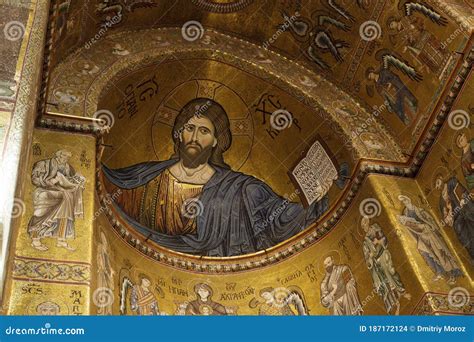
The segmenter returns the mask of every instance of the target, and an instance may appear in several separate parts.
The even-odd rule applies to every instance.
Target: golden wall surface
[[[16,182],[23,190],[23,208],[12,231],[4,304],[6,314],[125,315],[230,314],[234,315],[473,314],[473,263],[461,234],[472,231],[472,182],[458,140],[461,133],[472,142],[472,70],[459,92],[448,90],[468,60],[472,42],[469,25],[451,9],[465,7],[454,0],[449,1],[451,8],[434,1],[441,18],[439,23],[419,14],[408,18],[398,1],[376,0],[370,12],[360,4],[349,9],[356,22],[340,22],[350,33],[336,31],[344,58],[338,61],[328,53],[320,54],[330,70],[321,70],[303,52],[319,28],[310,26],[303,39],[290,30],[266,47],[254,43],[266,43],[283,11],[300,11],[302,24],[318,13],[320,2],[302,10],[288,3],[267,0],[271,15],[268,26],[253,23],[234,36],[228,32],[241,29],[239,17],[255,10],[255,2],[227,21],[214,14],[206,15],[192,7],[174,14],[159,24],[173,27],[197,13],[208,26],[202,40],[188,41],[180,29],[169,27],[135,30],[137,24],[151,19],[169,5],[152,6],[144,15],[141,8],[124,14],[128,19],[89,46],[84,41],[96,32],[90,24],[84,37],[80,32],[94,16],[101,20],[102,10],[87,14],[77,1],[61,9],[62,23],[52,41],[57,53],[49,83],[47,114],[38,122],[64,131],[36,128],[31,137],[16,146],[28,150],[27,162]],[[336,166],[345,168],[341,184],[329,188],[329,209],[314,225],[277,245],[248,255],[217,258],[176,252],[158,245],[132,227],[113,204],[116,193],[106,193],[101,165],[116,169],[142,162],[167,160],[173,154],[172,127],[176,115],[189,100],[200,97],[213,99],[224,107],[230,119],[233,144],[223,156],[232,169],[262,180],[279,195],[300,202],[288,173],[317,139],[324,143]],[[415,69],[417,77],[392,67],[390,75],[399,77],[405,98],[417,97],[418,109],[405,124],[386,104],[382,93],[365,75],[368,68],[382,69],[381,55],[387,52]],[[411,42],[390,31],[389,18],[396,17],[411,28],[415,37],[423,36],[443,59],[429,62],[425,50],[416,52]],[[451,94],[456,99],[419,171],[411,163],[420,160],[419,148]],[[467,194],[459,207],[440,206],[445,183],[456,180],[458,193]],[[375,20],[386,34],[369,42],[361,38],[356,28],[368,20]],[[291,113],[292,124],[284,130],[275,130],[270,123],[270,115],[281,108]],[[10,111],[0,108],[0,148],[10,125]],[[98,136],[74,133],[66,130],[79,130],[104,131],[97,119],[105,119],[108,129]],[[340,275],[328,296],[330,260]],[[28,101],[22,119],[34,113],[34,101]],[[203,290],[212,295],[206,303],[200,300]],[[460,212],[471,220],[453,221]],[[328,305],[332,295],[340,301],[336,306]],[[30,85],[39,87],[37,71]],[[371,250],[383,246],[380,258]],[[65,129],[62,120],[76,123]],[[376,285],[384,279],[391,288]],[[74,46],[80,53],[66,54]],[[441,260],[435,268],[430,258]],[[19,130],[20,135],[31,131]]]
[[[472,267],[467,253],[451,230],[444,226],[439,213],[434,178],[443,165],[465,185],[459,163],[460,154],[455,150],[453,129],[447,120],[438,141],[417,178],[410,178],[371,174],[367,176],[335,226],[290,256],[280,255],[264,265],[253,264],[246,269],[236,266],[263,258],[268,252],[234,258],[204,259],[215,267],[201,267],[199,258],[167,250],[149,241],[142,245],[144,238],[127,226],[112,224],[122,219],[104,205],[102,186],[96,191],[96,140],[91,136],[40,129],[35,130],[29,163],[24,181],[27,186],[24,211],[12,250],[13,257],[8,270],[7,297],[9,314],[39,314],[48,310],[63,314],[146,314],[146,310],[134,304],[132,298],[140,286],[147,288],[147,299],[156,305],[156,314],[190,314],[189,303],[197,301],[197,284],[206,284],[211,289],[213,305],[219,305],[226,314],[248,315],[265,314],[335,314],[323,304],[321,287],[326,275],[324,262],[330,255],[335,264],[350,269],[348,280],[352,280],[355,291],[352,298],[361,304],[356,314],[421,314],[444,313],[464,314],[472,312],[470,301],[461,307],[450,305],[447,294],[458,287],[472,291]],[[83,192],[84,217],[76,217],[74,223],[75,237],[67,239],[68,249],[57,246],[57,237],[45,237],[40,241],[48,250],[40,250],[32,245],[32,236],[28,229],[34,208],[33,198],[38,187],[32,184],[35,166],[41,161],[53,159],[56,152],[62,150],[72,152],[68,162],[85,180]],[[169,93],[176,94],[174,99],[165,96],[144,104],[138,113],[117,118],[112,133],[102,141],[101,162],[118,167],[142,161],[166,158],[173,151],[167,137],[171,134],[165,115],[193,96],[212,87],[218,81],[194,81],[181,93],[171,83]],[[433,269],[422,256],[417,238],[400,220],[406,207],[399,196],[406,196],[418,208],[434,219],[436,233],[458,274],[452,279],[447,273],[437,278]],[[369,224],[380,227],[379,238],[385,237],[391,271],[399,280],[399,297],[389,306],[375,289],[364,247],[367,238],[362,226],[362,216],[369,218]],[[280,181],[294,161],[277,168],[271,168],[264,147],[253,149],[248,145],[249,154],[239,162],[243,153],[228,154],[231,165],[263,180],[282,193],[293,193],[294,185]],[[301,113],[302,130],[318,121],[317,113],[293,100],[283,92],[269,88],[296,113]],[[259,124],[261,119],[256,111],[241,116],[258,128],[248,131],[258,140],[273,140]],[[353,165],[350,153],[343,149],[337,150],[337,142],[328,137],[328,146],[337,151],[336,157]],[[122,97],[112,91],[104,96],[111,111],[120,108]],[[154,253],[168,254],[170,262],[160,262],[149,256]],[[131,74],[130,79],[149,77],[150,71],[146,69],[137,74]],[[239,151],[245,149],[247,136],[243,134],[237,141]],[[260,79],[243,79],[241,84],[250,83],[258,88]],[[127,90],[129,80],[125,77],[115,85]],[[232,113],[248,107],[231,102]],[[334,188],[329,194],[335,200],[344,195]],[[461,97],[454,108],[466,108],[465,98]],[[323,119],[320,127],[322,134],[329,131]],[[269,304],[264,296],[269,292],[275,297]],[[204,307],[197,314],[209,314],[209,308]],[[468,94],[471,86],[468,82],[462,94]],[[291,241],[276,248],[291,248]],[[173,103],[165,112],[163,103]],[[162,148],[157,155],[154,143]],[[309,227],[307,232],[316,231],[317,227]],[[227,90],[224,99],[230,97],[231,92]],[[291,240],[300,241],[304,234]],[[291,141],[285,147],[292,150]],[[104,199],[110,205],[110,195]],[[253,95],[250,91],[242,97]],[[291,303],[284,300],[294,298]]]
[[[383,315],[388,313],[382,299],[375,291],[363,252],[364,233],[361,226],[361,213],[359,208],[362,201],[369,199],[378,206],[370,222],[379,224],[388,241],[388,248],[391,253],[393,264],[406,290],[405,294],[400,300],[400,314],[420,313],[419,304],[424,300],[426,292],[447,294],[453,286],[448,284],[445,279],[435,282],[431,281],[434,275],[417,250],[415,238],[398,222],[397,216],[401,214],[404,207],[397,198],[400,194],[408,196],[418,205],[429,208],[414,180],[394,177],[370,175],[366,180],[358,195],[341,221],[325,237],[297,255],[271,265],[251,271],[243,271],[230,274],[205,274],[186,271],[162,265],[139,253],[123,242],[119,235],[113,232],[106,218],[101,215],[98,219],[98,227],[96,239],[100,239],[99,235],[104,234],[112,268],[113,300],[109,299],[107,309],[110,314],[137,314],[130,307],[130,290],[121,292],[124,278],[129,279],[134,285],[139,284],[141,278],[146,277],[151,280],[151,286],[161,312],[165,314],[180,314],[180,306],[197,298],[193,288],[198,283],[208,284],[214,291],[212,299],[228,308],[231,313],[241,315],[270,314],[281,314],[285,306],[276,304],[271,310],[264,305],[265,301],[260,295],[260,291],[271,288],[284,295],[295,292],[300,294],[310,315],[324,315],[332,313],[321,304],[321,283],[325,275],[323,263],[326,257],[333,256],[336,263],[349,266],[355,279],[358,295],[364,314],[371,315]],[[456,285],[471,289],[471,269],[468,264],[463,264],[462,254],[459,244],[448,243],[465,276],[457,280]],[[468,313],[471,309],[467,306],[463,308],[451,308],[452,313]],[[433,312],[434,308],[426,308],[425,314]],[[296,314],[296,309],[292,306],[292,311]],[[125,297],[124,303],[119,301]],[[391,314],[396,313],[393,308]]]
[[[457,141],[461,135],[466,138],[466,142],[472,146],[473,139],[472,112],[473,107],[472,96],[474,89],[474,79],[471,71],[459,96],[454,103],[453,110],[442,128],[433,148],[428,155],[416,179],[427,201],[427,206],[431,207],[434,214],[437,218],[461,259],[467,265],[472,265],[472,261],[466,248],[464,249],[453,223],[446,222],[446,217],[440,206],[442,199],[442,189],[449,180],[455,180],[460,191],[458,195],[459,199],[465,199],[466,203],[474,202],[474,192],[472,181],[468,181],[466,161],[462,162],[464,148],[458,145]],[[453,212],[471,217],[469,222],[473,222],[473,215],[472,208],[468,213],[459,205],[452,208]],[[473,225],[463,224],[461,230],[472,231]],[[467,267],[471,281],[474,274],[473,267]],[[443,187],[437,187],[436,180],[443,180]]]
[[[95,170],[95,141],[93,137],[76,134],[67,134],[59,132],[37,129],[34,134],[32,147],[29,152],[31,156],[25,175],[25,182],[27,189],[25,193],[25,211],[17,228],[15,239],[11,246],[11,256],[8,268],[7,296],[6,305],[8,314],[42,314],[42,309],[55,308],[57,314],[90,314],[90,291],[93,237],[93,223]],[[85,184],[78,191],[82,193],[82,211],[75,213],[73,234],[66,238],[66,244],[61,244],[58,236],[45,234],[41,241],[41,250],[32,245],[32,235],[28,228],[32,222],[33,211],[51,204],[52,198],[45,198],[46,194],[36,191],[39,187],[32,184],[33,166],[42,161],[49,163],[58,151],[67,151],[71,153],[69,162],[76,172],[85,178]],[[55,303],[50,305],[40,305],[45,303]],[[32,203],[37,200],[37,207]],[[47,194],[53,196],[53,191]]]
[[[322,305],[321,285],[325,277],[324,260],[331,255],[336,265],[346,265],[350,270],[362,314],[468,313],[472,310],[469,303],[461,308],[446,305],[446,296],[454,286],[472,290],[472,270],[466,252],[449,229],[443,228],[440,235],[462,275],[456,278],[454,283],[446,276],[433,281],[435,274],[420,254],[416,238],[399,220],[405,208],[398,196],[407,196],[415,205],[434,217],[441,228],[441,221],[437,214],[436,200],[430,203],[425,196],[423,183],[410,178],[379,175],[367,175],[357,194],[336,226],[318,240],[292,256],[275,260],[267,265],[247,270],[236,269],[229,272],[188,270],[177,262],[173,267],[145,256],[141,247],[130,243],[110,224],[108,209],[101,207],[95,188],[95,139],[89,136],[39,129],[34,134],[30,163],[26,175],[27,190],[25,200],[26,210],[22,218],[12,250],[13,259],[9,267],[8,288],[8,314],[38,314],[51,307],[56,308],[60,314],[136,314],[140,311],[132,305],[132,291],[146,279],[150,280],[149,288],[160,314],[185,314],[187,305],[198,297],[194,290],[197,284],[207,284],[212,290],[212,300],[225,308],[227,314],[249,315],[258,314],[331,314],[330,310]],[[33,203],[36,187],[31,182],[33,178],[31,172],[38,161],[51,160],[59,149],[72,152],[68,163],[86,179],[83,193],[84,215],[74,220],[75,237],[67,240],[70,249],[58,247],[56,237],[44,237],[41,242],[49,249],[39,250],[33,247],[28,228],[34,207]],[[363,249],[365,237],[361,222],[363,216],[369,217],[370,224],[377,224],[386,238],[394,271],[399,277],[403,290],[399,299],[400,308],[385,306],[381,296],[374,290],[373,281]],[[301,305],[280,303],[267,304],[262,295],[270,289],[277,298],[297,297]],[[214,263],[232,268],[233,258],[222,258]],[[446,128],[440,139],[453,140],[452,133]],[[427,294],[432,293],[440,298],[426,302]],[[177,259],[199,262],[178,253]],[[150,247],[163,251],[153,243],[149,242]],[[420,179],[427,179],[421,172]],[[238,260],[245,263],[245,256]],[[58,306],[44,305],[51,302]]]
[[[0,1],[0,23],[3,28],[0,46],[0,54],[2,62],[0,68],[0,177],[2,181],[2,191],[0,197],[0,206],[2,210],[0,217],[0,312],[4,312],[5,300],[3,300],[4,285],[6,280],[6,265],[10,256],[8,255],[10,243],[13,239],[13,232],[24,209],[23,196],[22,171],[27,163],[27,151],[31,143],[32,132],[37,112],[37,101],[33,100],[39,97],[42,69],[42,61],[49,9],[49,0],[28,1],[7,1]]]
[[[347,177],[353,172],[356,156],[351,144],[341,144],[341,135],[329,133],[333,127],[330,120],[325,119],[322,109],[305,105],[289,94],[262,77],[256,77],[244,72],[238,68],[214,61],[190,58],[189,60],[169,61],[149,65],[138,71],[127,73],[114,82],[115,87],[104,90],[97,106],[101,110],[109,110],[113,115],[113,126],[110,133],[104,137],[105,148],[100,162],[111,168],[119,168],[151,160],[167,160],[174,154],[173,134],[172,130],[174,119],[185,104],[194,98],[211,98],[221,104],[229,117],[232,135],[232,145],[224,154],[225,161],[233,170],[248,174],[266,182],[279,194],[289,196],[296,191],[288,177],[288,171],[292,169],[316,139],[323,141],[338,167],[345,163],[347,167]],[[291,125],[282,130],[275,129],[271,122],[271,114],[277,109],[284,109],[291,113],[292,119]],[[331,202],[335,202],[343,190],[333,185],[329,194]]]

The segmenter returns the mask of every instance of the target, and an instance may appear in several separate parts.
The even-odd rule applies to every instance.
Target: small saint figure
[[[112,267],[111,254],[110,248],[104,233],[100,231],[100,241],[97,247],[97,282],[98,288],[103,288],[112,289],[114,285],[114,278],[115,272]],[[98,315],[112,315],[112,302],[108,305],[102,305],[98,307]]]
[[[325,276],[321,284],[321,302],[323,306],[329,309],[331,315],[361,315],[363,311],[359,298],[357,290],[357,285],[349,266],[345,265],[339,265],[335,264],[333,257],[329,256],[324,261],[324,265],[326,272]]]
[[[388,241],[380,226],[376,223],[370,224],[369,218],[363,217],[361,223],[363,229],[365,233],[363,244],[363,251],[367,266],[372,278],[374,289],[383,300],[387,313],[393,312],[395,315],[399,315],[400,305],[400,296],[410,300],[412,296],[407,293],[405,288],[398,273],[395,269],[390,252],[388,248]]]
[[[441,279],[445,276],[449,284],[454,284],[457,277],[461,277],[462,273],[455,259],[440,232],[440,229],[431,215],[422,208],[416,206],[412,203],[411,199],[401,194],[398,198],[403,203],[405,207],[402,215],[399,215],[399,222],[406,227],[417,243],[417,248],[427,264],[431,268],[435,274],[433,280],[437,281]]]
[[[82,193],[84,188],[85,178],[74,170],[74,168],[69,164],[69,160],[72,155],[68,150],[60,150],[55,153],[53,158],[41,160],[34,164],[31,178],[32,182],[36,187],[33,194],[33,201],[34,211],[28,225],[28,232],[32,240],[31,246],[36,249],[42,251],[48,250],[48,247],[41,242],[45,238],[52,238],[56,239],[56,246],[73,251],[75,249],[69,245],[67,241],[75,238],[75,219],[78,217],[83,218],[83,208]]]
[[[186,315],[228,315],[226,307],[212,300],[213,290],[208,284],[200,283],[194,286],[194,291],[197,297],[196,299],[187,303],[185,310],[184,310]]]
[[[130,300],[131,306],[131,310],[134,311],[139,315],[147,316],[148,315],[160,315],[159,311],[158,304],[157,300],[152,290],[151,285],[151,280],[144,275],[139,275],[139,284],[133,285]]]
[[[474,191],[474,139],[468,140],[465,133],[460,133],[456,138],[456,146],[461,149],[462,153],[461,162],[461,166],[465,179],[467,187],[471,193]]]
[[[398,117],[405,125],[409,125],[415,119],[418,108],[418,100],[397,74],[387,68],[380,68],[379,70],[369,67],[366,73],[368,80],[374,81],[376,90],[383,99],[385,104],[390,112],[395,113]]]
[[[444,181],[442,176],[438,176],[435,185],[436,189],[441,192],[439,202],[439,209],[442,216],[442,222],[447,226],[453,228],[459,241],[468,252],[472,260],[474,260],[474,201],[472,196],[464,186],[460,183],[456,177],[452,177],[446,182]]]
[[[390,17],[387,22],[390,35],[395,38],[397,46],[403,45],[402,51],[411,55],[419,67],[427,73],[432,73],[439,77],[442,73],[450,57],[450,52],[444,48],[442,41],[425,28],[424,20],[418,17],[410,16],[402,18]]]

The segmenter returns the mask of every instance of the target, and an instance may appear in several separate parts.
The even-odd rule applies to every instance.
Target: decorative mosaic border
[[[474,60],[474,46],[468,53],[464,61],[460,70],[454,79],[454,81],[444,101],[440,108],[439,112],[436,116],[431,127],[428,131],[425,137],[413,159],[411,167],[412,172],[417,173],[426,157],[429,151],[433,145],[442,127],[451,111],[452,107],[464,84],[472,68]]]
[[[90,264],[74,262],[43,259],[29,258],[19,256],[15,256],[13,263],[12,277],[18,280],[60,283],[82,285],[89,285],[91,277]]]
[[[315,223],[316,228],[308,228],[303,236],[300,236],[295,243],[291,239],[285,243],[291,245],[283,249],[276,247],[274,252],[263,251],[247,256],[248,261],[238,262],[228,258],[217,258],[184,256],[160,247],[155,247],[128,231],[125,225],[118,219],[105,190],[100,182],[101,175],[99,167],[96,171],[97,190],[101,206],[105,209],[105,213],[114,229],[128,244],[142,253],[153,259],[175,267],[201,272],[222,273],[244,271],[276,263],[291,256],[312,245],[319,240],[334,227],[344,214],[354,199],[367,174],[383,174],[387,175],[414,178],[418,172],[423,162],[434,143],[437,136],[451,109],[455,99],[458,95],[472,67],[474,59],[474,48],[467,57],[448,94],[434,122],[411,165],[407,167],[388,165],[381,165],[368,161],[360,163],[358,170],[352,180],[351,186],[340,198],[344,198],[337,209],[333,208],[333,214],[324,221]],[[97,165],[100,165],[101,152],[97,151]],[[259,260],[251,260],[258,256]]]
[[[192,3],[203,10],[210,12],[223,14],[226,13],[231,13],[240,11],[254,2],[254,0],[235,0],[229,3],[222,3],[216,2],[212,0],[192,0]]]
[[[364,55],[365,51],[369,44],[367,40],[360,39],[350,64],[349,65],[344,76],[343,84],[352,84],[354,77]],[[373,7],[374,9],[372,15],[368,20],[378,22],[383,11],[383,9],[386,4],[386,0],[378,0]]]
[[[159,247],[155,247],[128,231],[124,224],[119,220],[107,199],[107,195],[99,182],[100,174],[98,169],[97,190],[101,205],[105,208],[105,212],[114,229],[127,243],[152,259],[162,262],[171,266],[199,272],[214,273],[236,272],[248,270],[276,263],[291,256],[313,244],[333,228],[352,202],[366,176],[371,173],[407,177],[415,177],[433,144],[452,107],[454,101],[458,95],[471,69],[474,58],[474,50],[471,50],[465,59],[438,113],[435,118],[431,129],[427,129],[423,141],[407,166],[399,165],[385,165],[372,161],[364,161],[360,163],[356,174],[352,179],[350,187],[343,196],[344,200],[334,209],[333,214],[324,221],[316,224],[317,228],[308,228],[306,233],[302,236],[297,237],[298,241],[287,241],[288,247],[276,247],[274,252],[265,251],[241,257],[236,260],[229,258],[194,257],[184,255]],[[59,119],[42,118],[39,123],[44,127],[64,130],[96,134],[98,138],[98,165],[100,165],[100,137],[104,133],[91,124],[80,124],[73,122],[64,122]]]
[[[50,7],[49,15],[49,19],[47,28],[45,42],[45,47],[43,63],[43,71],[40,90],[38,105],[38,116],[40,119],[46,108],[47,98],[48,92],[52,58],[54,57],[52,53],[53,45],[55,34],[55,29],[57,22],[57,17],[54,16],[54,14],[57,10],[59,5],[58,1],[51,0]]]
[[[460,315],[474,315],[474,296],[469,296],[469,299],[462,305],[454,305],[450,304],[449,298],[449,294],[445,294],[432,292],[426,292],[422,298],[413,310],[411,315],[437,315],[441,314]]]
[[[303,235],[295,238],[296,242],[291,239],[286,241],[284,245],[291,244],[287,247],[282,246],[272,248],[271,251],[261,251],[253,254],[241,256],[236,260],[238,258],[224,258],[193,256],[175,252],[154,244],[152,245],[142,238],[138,237],[139,233],[131,233],[127,225],[120,217],[113,206],[113,202],[101,182],[101,168],[96,168],[96,187],[101,207],[115,231],[131,246],[154,260],[176,267],[199,272],[214,273],[220,273],[244,271],[273,264],[283,260],[309,247],[326,235],[337,223],[351,204],[364,180],[369,173],[374,173],[409,177],[413,177],[409,168],[401,169],[376,165],[362,166],[352,181],[352,185],[342,197],[344,198],[337,209],[333,208],[333,214],[324,221],[313,224],[317,228],[307,228]],[[100,165],[100,152],[98,151],[98,161],[96,165]],[[377,168],[372,171],[368,171],[373,167]]]
[[[459,25],[460,25],[463,30],[469,33],[469,34],[473,32],[474,21],[472,21],[472,16],[467,16],[466,13],[460,12],[455,9],[452,5],[448,3],[444,0],[427,0],[428,3],[433,3],[435,7],[439,8],[443,12],[445,13]]]
[[[279,54],[252,43],[209,29],[205,31],[207,39],[202,39],[192,42],[187,41],[182,37],[181,30],[176,28],[159,28],[131,32],[127,31],[104,37],[100,48],[103,58],[95,62],[100,71],[92,75],[79,75],[72,69],[71,62],[78,63],[93,58],[82,56],[86,52],[80,49],[57,66],[51,76],[51,90],[48,95],[48,102],[54,102],[54,90],[66,86],[59,81],[69,76],[82,86],[74,89],[80,100],[72,105],[63,105],[64,114],[76,116],[79,118],[90,117],[97,111],[97,101],[106,84],[118,74],[137,66],[173,58],[191,58],[197,55],[232,65],[254,76],[268,80],[287,92],[306,105],[315,108],[324,109],[320,112],[328,120],[338,125],[345,140],[353,140],[352,144],[360,157],[371,158],[379,158],[379,152],[368,151],[359,139],[350,139],[353,135],[353,127],[361,127],[361,133],[366,131],[375,135],[382,141],[389,141],[394,148],[383,150],[383,159],[401,161],[405,160],[401,150],[393,138],[379,122],[369,126],[365,123],[374,121],[371,113],[364,109],[358,101],[326,79],[307,68]],[[125,56],[112,56],[108,49],[117,41],[121,41],[121,46],[131,53]],[[337,110],[343,104],[348,106],[357,114],[343,119]],[[137,43],[141,36],[162,38],[150,42],[147,47]],[[309,86],[299,78],[304,74],[313,85]],[[327,90],[324,95],[313,90],[317,86]],[[262,63],[262,59],[272,63]]]
[[[94,125],[93,123],[87,124],[69,121],[62,120],[58,118],[39,118],[38,125],[43,128],[53,129],[57,130],[73,132],[79,133],[92,134],[99,137],[105,133],[106,129],[100,127],[96,124]],[[90,121],[93,122],[92,118]]]
[[[15,198],[22,198],[22,171],[27,158],[27,150],[29,145],[34,124],[34,118],[37,108],[37,103],[34,99],[38,98],[41,81],[41,69],[45,34],[48,20],[48,1],[37,1],[30,4],[30,13],[23,38],[22,45],[18,59],[22,61],[21,65],[17,64],[17,74],[20,78],[18,84],[16,101],[12,110],[12,115],[4,147],[9,151],[2,156],[2,167],[3,171],[2,186],[3,197],[8,200],[0,204],[5,213],[12,212]],[[11,272],[7,269],[7,262],[9,250],[0,250],[0,302],[3,302],[4,284],[8,290],[7,272]],[[13,233],[13,228],[18,221],[6,219],[3,223],[3,239],[8,241]]]

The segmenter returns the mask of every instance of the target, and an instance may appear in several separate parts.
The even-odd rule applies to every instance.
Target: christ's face
[[[192,167],[196,167],[208,161],[214,147],[217,145],[217,139],[215,136],[215,128],[212,122],[207,118],[203,116],[193,116],[184,126],[180,136],[180,156],[183,160],[184,166]]]

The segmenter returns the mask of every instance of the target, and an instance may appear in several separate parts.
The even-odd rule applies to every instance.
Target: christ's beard
[[[196,168],[201,165],[207,163],[212,153],[213,146],[209,146],[203,149],[202,146],[195,142],[192,142],[187,144],[181,143],[179,150],[180,154],[180,158],[184,166],[191,169]]]

